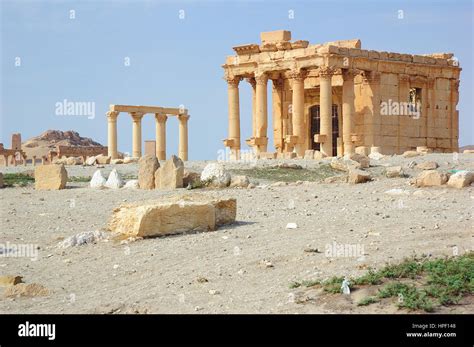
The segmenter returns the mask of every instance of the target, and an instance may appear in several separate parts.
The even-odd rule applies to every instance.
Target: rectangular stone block
[[[62,165],[43,165],[35,167],[35,190],[57,190],[66,188],[66,185],[68,177],[65,167],[61,164]]]
[[[263,43],[270,43],[286,41],[290,41],[291,39],[291,33],[290,31],[282,30],[276,30],[278,31],[262,32],[261,32],[260,36],[262,44]]]

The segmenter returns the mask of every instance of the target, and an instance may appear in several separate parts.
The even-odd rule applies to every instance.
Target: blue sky
[[[438,52],[454,52],[462,68],[460,91],[460,145],[474,144],[473,95],[473,1],[365,1],[65,1],[1,1],[1,99],[0,140],[9,148],[11,132],[21,132],[24,140],[48,129],[74,130],[103,144],[107,144],[107,125],[105,114],[109,104],[158,105],[172,107],[185,106],[191,115],[189,130],[190,159],[216,159],[218,149],[223,149],[222,141],[227,135],[227,91],[221,66],[227,55],[233,54],[232,46],[248,43],[259,43],[259,32],[283,29],[292,30],[292,40],[303,39],[315,43],[360,37],[363,48],[396,52],[418,54]],[[55,114],[55,104],[64,100],[95,102],[96,114],[94,120],[84,116],[59,116]],[[244,81],[241,85],[241,110],[242,140],[251,134],[251,104],[250,87]],[[118,123],[118,142],[120,151],[131,152],[132,129],[130,116],[121,113]],[[178,121],[172,117],[167,124],[167,154],[177,153]],[[143,140],[154,140],[154,117],[148,114],[143,121]],[[404,19],[398,19],[399,10],[403,11]],[[22,65],[14,66],[18,56]],[[289,18],[289,11],[293,11],[295,18]],[[72,9],[76,19],[70,19]],[[130,65],[124,64],[128,56]]]

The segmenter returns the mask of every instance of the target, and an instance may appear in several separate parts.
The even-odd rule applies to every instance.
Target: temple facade
[[[304,157],[306,150],[320,151],[322,156],[339,156],[357,151],[378,151],[384,154],[398,154],[421,147],[438,152],[453,152],[458,150],[458,123],[459,115],[457,110],[459,81],[461,68],[452,53],[439,53],[422,55],[413,55],[361,49],[361,41],[357,39],[310,45],[308,41],[291,41],[291,33],[284,30],[261,33],[261,44],[249,44],[233,47],[236,54],[227,57],[223,66],[228,87],[228,137],[223,142],[231,151],[232,158],[239,159],[241,147],[240,124],[239,84],[244,80],[252,86],[252,110],[246,113],[245,121],[252,122],[252,136],[244,141],[255,150],[259,158]],[[274,151],[268,151],[268,137],[273,135]],[[267,92],[269,82],[272,86],[271,92]],[[269,121],[269,106],[271,104],[271,120]]]

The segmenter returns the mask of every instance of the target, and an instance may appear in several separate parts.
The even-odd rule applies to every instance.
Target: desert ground
[[[198,193],[237,199],[237,222],[210,232],[191,233],[125,242],[112,239],[64,249],[57,246],[63,239],[83,231],[104,230],[114,208],[123,203],[159,198],[177,191],[126,189],[91,189],[87,182],[68,182],[68,189],[56,191],[35,191],[33,185],[2,188],[0,192],[1,243],[20,244],[34,244],[38,251],[38,258],[0,256],[0,275],[22,275],[24,283],[39,283],[50,290],[49,296],[28,298],[8,298],[1,295],[5,288],[0,288],[0,313],[407,313],[393,303],[385,302],[362,307],[355,304],[365,291],[353,291],[351,295],[325,294],[314,288],[292,288],[291,283],[306,280],[322,280],[335,276],[359,276],[371,267],[375,268],[413,256],[439,257],[452,256],[454,248],[460,254],[474,250],[473,225],[474,186],[458,189],[445,186],[417,188],[408,182],[420,172],[411,162],[436,161],[440,166],[437,170],[463,169],[474,170],[474,154],[428,154],[412,158],[389,156],[371,163],[369,170],[375,179],[371,182],[352,185],[344,182],[302,181],[278,184],[269,179],[249,177],[255,188],[239,188],[178,190],[190,194]],[[359,245],[364,251],[357,256],[327,256],[326,251],[333,243]],[[242,171],[269,167],[285,161],[279,160],[263,160],[256,163],[224,163],[225,169]],[[458,305],[438,308],[437,313],[474,313],[474,300],[468,296]],[[114,166],[124,178],[137,176],[137,164],[122,165],[106,165],[101,170],[107,174]],[[410,178],[384,178],[383,171],[386,166],[401,165]],[[77,177],[92,176],[97,167],[67,166],[68,175]],[[326,161],[286,160],[316,171]],[[185,164],[187,169],[199,172],[208,162],[189,161]],[[22,172],[32,167],[1,167],[3,173]],[[297,223],[297,228],[287,229],[287,223]],[[395,195],[386,192],[392,189],[399,189]]]

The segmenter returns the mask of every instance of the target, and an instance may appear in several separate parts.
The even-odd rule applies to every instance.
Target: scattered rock
[[[40,165],[35,168],[35,190],[57,190],[66,188],[66,185],[68,177],[65,167],[61,164],[62,165]]]
[[[465,149],[463,152],[463,154],[474,154],[474,149]]]
[[[304,168],[302,166],[295,163],[282,163],[278,165],[277,164],[276,168],[285,169],[295,169],[299,170]]]
[[[358,169],[362,166],[361,165],[360,163],[354,160],[346,158],[333,158],[330,163],[331,168],[332,168],[339,171],[347,172],[352,169]]]
[[[470,171],[463,170],[457,172],[450,176],[450,177],[447,183],[449,187],[458,188],[458,189],[469,186],[474,182],[474,172]]]
[[[154,156],[148,155],[144,155],[146,156],[141,157],[138,162],[139,166],[138,171],[138,183],[140,188],[143,189],[151,190],[155,188],[155,172],[160,166],[158,159]]]
[[[118,189],[122,187],[123,185],[123,181],[120,175],[115,168],[110,173],[108,178],[105,184],[106,187],[113,189]]]
[[[129,182],[128,180],[124,186],[124,188],[129,189],[139,189],[139,184],[138,180],[129,180]]]
[[[432,161],[425,161],[427,162],[423,162],[416,165],[416,168],[422,170],[434,170],[438,168],[438,164],[436,162]]]
[[[286,186],[288,185],[288,182],[278,181],[273,183],[269,186],[273,187],[277,187]]]
[[[230,184],[231,178],[230,174],[225,170],[223,165],[219,163],[209,163],[204,169],[201,174],[201,182],[206,185],[213,187],[221,188],[226,187]]]
[[[183,161],[173,154],[170,159],[166,161],[164,165],[158,168],[155,173],[155,188],[164,189],[174,189],[183,187],[184,165]]]
[[[79,233],[71,236],[65,239],[58,244],[58,248],[63,248],[63,249],[75,246],[79,246],[87,244],[95,243],[101,240],[107,239],[109,234],[97,230],[95,231],[88,231]]]
[[[112,159],[111,162],[112,165],[123,164],[124,164],[124,163],[123,159]]]
[[[289,223],[286,225],[286,229],[297,229],[298,227],[296,223]]]
[[[95,156],[90,156],[92,157],[88,157],[85,162],[85,165],[90,166],[96,165],[97,161]]]
[[[19,283],[12,286],[7,287],[4,293],[4,296],[9,298],[20,297],[31,297],[46,296],[50,294],[50,291],[45,287],[39,284],[35,283],[27,284],[23,283]]]
[[[4,276],[0,276],[0,287],[4,287],[16,285],[20,283],[22,283],[22,278],[21,276],[17,276],[3,275]]]
[[[136,157],[126,157],[123,159],[123,163],[125,164],[136,163],[138,162],[140,158]]]
[[[313,160],[314,158],[314,152],[316,151],[312,150],[305,150],[304,159],[307,160]]]
[[[93,188],[103,188],[106,183],[106,179],[102,176],[102,174],[101,170],[96,170],[92,177],[92,178],[90,182],[90,187]]]
[[[345,161],[350,160],[354,161],[360,164],[360,168],[369,168],[370,164],[370,160],[368,156],[361,154],[355,153],[350,154],[343,157]]]
[[[415,157],[420,155],[420,153],[415,151],[405,151],[402,155],[403,157],[408,158]]]
[[[368,157],[373,160],[377,160],[377,161],[382,159],[386,156],[378,152],[372,152]]]
[[[440,186],[444,184],[448,181],[448,178],[446,174],[438,172],[437,170],[427,170],[422,172],[417,176],[415,180],[415,184],[417,187],[421,187]]]
[[[321,152],[317,150],[314,151],[313,159],[317,160],[321,160],[327,156]]]
[[[352,184],[364,183],[371,180],[371,176],[369,172],[367,172],[357,169],[352,169],[349,171],[348,182]]]
[[[158,201],[147,201],[136,203],[123,204],[114,210],[112,217],[108,225],[108,229],[125,235],[145,237],[173,234],[189,231],[204,231],[215,230],[218,226],[235,222],[237,204],[235,199],[216,199],[205,195],[195,194],[190,195],[180,195],[165,197]]]
[[[385,191],[385,194],[398,196],[403,195],[410,195],[410,192],[406,190],[398,188],[394,188],[387,191]]]
[[[334,183],[343,182],[347,181],[347,178],[348,177],[339,175],[340,176],[334,176],[328,177],[324,179],[324,182],[328,184]]]
[[[101,165],[110,164],[111,160],[111,158],[110,156],[106,156],[102,154],[96,156],[96,162]]]
[[[250,183],[250,181],[248,177],[244,175],[235,175],[237,176],[232,176],[231,179],[230,187],[237,187],[246,188]]]
[[[403,177],[404,175],[404,173],[401,166],[393,166],[395,167],[390,167],[386,168],[385,173],[386,177],[388,178],[392,178]]]

